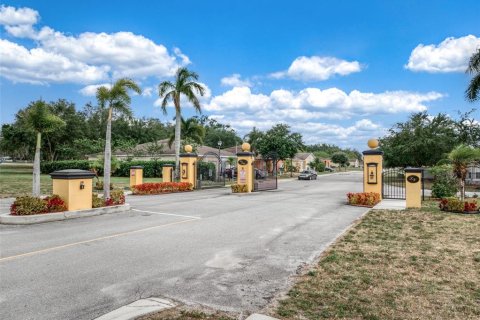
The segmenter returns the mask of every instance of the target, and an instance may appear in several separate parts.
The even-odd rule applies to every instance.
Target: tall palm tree
[[[110,186],[111,164],[111,128],[113,111],[125,114],[131,116],[131,110],[130,108],[131,98],[129,94],[129,89],[139,94],[141,93],[141,88],[132,80],[127,78],[123,78],[118,80],[109,88],[102,86],[97,89],[96,96],[101,108],[108,108],[107,126],[106,133],[104,160],[104,199],[108,199],[110,196]]]
[[[459,145],[450,152],[448,157],[451,161],[453,167],[453,171],[456,176],[460,182],[461,198],[463,202],[465,195],[465,182],[468,171],[468,166],[473,162],[480,159],[480,149],[476,149],[472,147],[464,145]]]
[[[202,144],[205,136],[205,128],[198,123],[197,119],[193,118],[190,118],[186,120],[182,116],[181,121],[181,138],[186,144],[193,143]],[[170,136],[168,143],[169,147],[171,147],[175,140],[175,131]]]
[[[201,113],[201,107],[200,102],[196,94],[200,94],[202,97],[205,93],[205,89],[201,84],[197,82],[199,77],[197,73],[190,71],[187,68],[183,67],[176,70],[175,80],[174,82],[166,81],[161,82],[158,87],[160,98],[163,98],[161,106],[165,115],[167,112],[167,106],[169,101],[173,101],[176,113],[175,118],[176,122],[175,127],[175,146],[176,168],[175,170],[177,178],[179,175],[179,160],[180,150],[181,128],[181,97],[183,94],[194,107],[197,112]]]
[[[472,102],[478,100],[480,97],[480,48],[474,53],[470,59],[469,64],[467,69],[467,73],[474,75],[473,76],[468,87],[466,91],[466,99]]]
[[[40,196],[40,157],[42,133],[52,132],[66,125],[65,122],[60,118],[52,113],[48,105],[43,100],[38,100],[31,104],[24,115],[23,121],[28,128],[36,133],[36,144],[33,171],[33,177],[32,196]]]

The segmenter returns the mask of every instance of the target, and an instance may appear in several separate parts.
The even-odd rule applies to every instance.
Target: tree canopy
[[[291,132],[289,125],[283,124],[278,124],[261,134],[256,131],[255,132],[258,136],[254,142],[256,148],[261,155],[265,156],[272,152],[277,152],[278,158],[283,160],[294,157],[296,153],[304,148],[301,133]]]

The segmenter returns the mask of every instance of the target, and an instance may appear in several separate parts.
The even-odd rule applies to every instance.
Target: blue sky
[[[199,73],[201,82],[208,87],[208,95],[202,99],[204,113],[232,125],[242,136],[254,126],[265,129],[279,122],[289,123],[294,130],[302,133],[307,143],[334,143],[346,147],[364,148],[366,139],[381,135],[395,122],[405,120],[411,112],[426,110],[432,114],[443,112],[453,115],[480,105],[465,102],[463,94],[470,78],[464,71],[468,58],[480,45],[478,23],[479,1],[298,1],[292,5],[292,1],[138,1],[122,5],[117,1],[4,1],[0,13],[0,83],[1,123],[11,122],[16,112],[31,101],[41,97],[47,101],[65,98],[76,103],[80,109],[88,101],[96,102],[93,93],[97,85],[107,84],[119,77],[128,76],[138,81],[145,90],[143,95],[134,97],[132,105],[136,117],[158,117],[163,121],[172,120],[173,112],[165,116],[160,112],[156,87],[161,80],[170,79],[177,66],[185,66]],[[185,115],[193,115],[192,109],[185,104]]]

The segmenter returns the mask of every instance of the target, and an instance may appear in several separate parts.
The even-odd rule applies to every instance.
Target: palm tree
[[[42,133],[48,133],[65,126],[65,122],[60,118],[52,113],[48,105],[43,100],[39,100],[32,103],[27,110],[24,116],[24,122],[28,128],[36,133],[36,144],[33,171],[33,180],[32,195],[37,197],[40,196],[40,157]]]
[[[195,118],[190,118],[185,121],[182,116],[181,121],[181,138],[186,144],[193,143],[202,144],[205,136],[205,128],[201,125],[198,122]],[[168,142],[170,148],[175,140],[175,130],[171,135]]]
[[[470,59],[468,67],[466,72],[473,75],[469,85],[466,91],[466,99],[472,102],[477,100],[480,96],[480,48],[474,53]]]
[[[460,182],[461,200],[463,201],[465,197],[465,181],[468,171],[468,165],[480,158],[480,150],[469,146],[463,145],[459,145],[450,152],[448,157],[451,161],[453,167],[453,171],[456,176]]]
[[[177,178],[179,175],[179,160],[180,150],[181,128],[181,95],[184,95],[187,99],[194,107],[197,112],[201,112],[200,102],[196,94],[204,95],[205,89],[200,83],[196,82],[198,79],[198,74],[194,72],[190,71],[186,68],[182,67],[177,70],[174,82],[166,81],[161,82],[158,87],[160,98],[163,98],[161,106],[164,114],[168,113],[166,107],[170,100],[173,101],[176,113],[175,118],[176,121],[175,126],[175,152],[176,168],[175,170]]]
[[[127,91],[131,90],[139,94],[141,93],[141,88],[132,80],[127,78],[123,78],[118,80],[109,88],[102,86],[97,89],[96,96],[101,108],[108,108],[108,112],[105,147],[104,160],[104,199],[108,199],[110,196],[110,185],[111,163],[111,128],[113,111],[119,112],[131,116],[131,111],[130,107],[131,99]]]

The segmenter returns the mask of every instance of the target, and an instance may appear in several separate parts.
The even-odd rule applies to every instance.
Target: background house
[[[311,153],[297,153],[292,160],[292,164],[297,170],[299,172],[310,169],[309,163],[315,160],[315,156]]]

